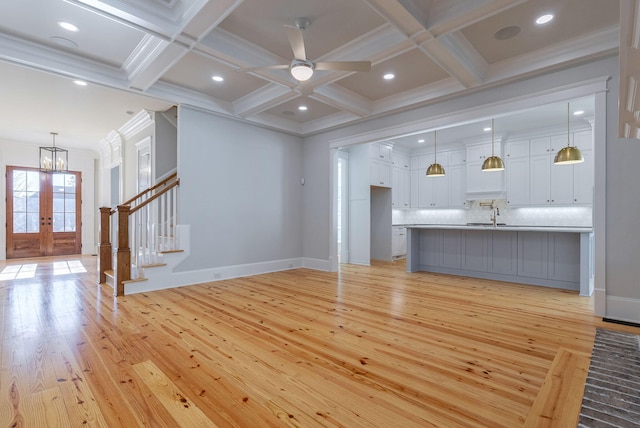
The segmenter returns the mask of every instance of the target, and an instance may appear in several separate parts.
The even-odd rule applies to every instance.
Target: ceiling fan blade
[[[371,61],[341,61],[339,62],[319,62],[314,64],[316,70],[323,70],[346,71],[351,71],[366,72],[371,71]]]
[[[244,72],[256,71],[261,70],[270,70],[283,69],[287,69],[291,66],[288,64],[283,64],[281,65],[264,66],[258,67],[251,67],[241,68],[237,69],[237,71]]]
[[[307,61],[306,55],[305,48],[302,31],[299,28],[287,25],[285,25],[285,30],[294,55],[295,59],[302,61]]]

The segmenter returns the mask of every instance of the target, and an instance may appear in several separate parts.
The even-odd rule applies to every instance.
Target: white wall
[[[181,180],[179,202],[179,223],[189,225],[191,232],[190,256],[177,268],[180,272],[238,265],[255,264],[302,257],[302,146],[300,138],[219,117],[193,108],[181,106],[178,115],[178,173]]]
[[[606,316],[640,323],[640,231],[636,220],[640,207],[640,170],[637,166],[637,161],[640,157],[640,142],[617,139],[618,103],[618,58],[614,56],[540,76],[510,83],[412,110],[360,123],[337,130],[308,137],[304,141],[304,156],[305,174],[308,180],[320,183],[323,178],[326,183],[315,186],[311,195],[305,190],[303,211],[304,215],[304,255],[328,260],[330,252],[330,238],[329,222],[321,219],[330,219],[329,158],[328,153],[332,141],[355,136],[373,135],[379,129],[381,138],[389,138],[384,132],[407,123],[416,123],[425,118],[454,116],[461,110],[477,108],[523,97],[533,96],[581,81],[608,76],[613,77],[608,83],[606,120],[607,124],[606,141],[594,141],[595,145],[606,144],[606,232],[606,268],[605,283],[607,304]],[[596,176],[596,183],[604,178]]]
[[[82,176],[81,196],[82,200],[82,254],[91,254],[96,252],[97,224],[95,220],[97,215],[97,208],[95,196],[95,161],[98,157],[97,153],[89,150],[68,148],[69,170],[81,172]],[[0,186],[2,193],[6,195],[6,166],[38,167],[39,151],[39,146],[14,141],[0,140],[0,168],[3,172],[0,178]],[[6,227],[1,227],[0,232],[0,240],[2,244],[0,248],[0,259],[6,259]],[[6,203],[5,198],[0,198],[0,224],[6,224]],[[43,146],[50,146],[51,141],[43,141]]]

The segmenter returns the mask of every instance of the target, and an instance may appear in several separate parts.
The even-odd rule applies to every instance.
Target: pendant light
[[[445,171],[442,165],[437,162],[437,131],[434,130],[434,163],[428,167],[426,172],[426,176],[431,177],[440,177],[445,175]]]
[[[58,134],[54,132],[51,132],[53,140],[53,145],[50,147],[40,147],[40,154],[39,161],[40,169],[45,172],[58,172],[67,171],[68,167],[68,150],[60,148],[55,146],[55,138]]]
[[[581,151],[575,146],[570,146],[570,106],[567,102],[567,146],[561,149],[556,155],[554,159],[554,165],[568,165],[573,164],[580,163],[584,161]]]
[[[484,160],[482,167],[482,171],[500,171],[505,169],[504,162],[499,156],[495,156],[494,147],[494,136],[495,130],[494,123],[494,119],[492,119],[492,155]]]

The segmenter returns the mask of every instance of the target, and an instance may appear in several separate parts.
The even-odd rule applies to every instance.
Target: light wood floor
[[[0,262],[0,393],[0,427],[70,427],[93,426],[118,427],[230,426],[247,427],[285,426],[388,427],[516,427],[523,426],[557,354],[590,355],[596,326],[603,324],[592,315],[592,301],[573,292],[452,276],[404,272],[404,262],[378,263],[371,267],[345,266],[339,274],[302,269],[211,283],[114,299],[110,288],[96,285],[95,257]],[[10,281],[11,271],[22,265],[22,278]],[[576,381],[580,396],[585,378],[579,374]],[[38,263],[33,276],[23,264]],[[52,265],[66,260],[80,260],[80,264]],[[639,331],[606,323],[607,328]],[[577,409],[564,409],[577,417]]]

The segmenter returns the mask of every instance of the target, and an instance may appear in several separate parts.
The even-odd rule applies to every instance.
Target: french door
[[[14,258],[77,254],[81,253],[81,172],[50,173],[31,168],[7,166],[6,182],[7,188],[7,214],[6,255],[7,259]]]

